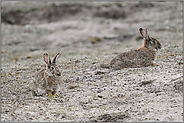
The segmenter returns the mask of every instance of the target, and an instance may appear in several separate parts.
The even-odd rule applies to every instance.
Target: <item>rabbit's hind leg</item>
[[[47,96],[52,96],[52,94],[51,90],[46,90],[46,93],[49,95]]]
[[[53,91],[52,94],[55,98],[56,96],[57,91]]]

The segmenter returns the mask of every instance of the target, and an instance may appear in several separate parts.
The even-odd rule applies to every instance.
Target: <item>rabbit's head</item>
[[[158,40],[154,38],[150,37],[149,37],[147,29],[143,28],[139,28],[139,30],[144,39],[143,38],[144,42],[143,46],[151,50],[157,51],[158,50],[162,48],[162,46]]]
[[[57,54],[54,58],[52,62],[51,61],[51,60],[48,54],[46,53],[44,53],[43,58],[44,56],[44,61],[45,61],[47,66],[46,67],[47,72],[49,76],[55,76],[53,77],[61,76],[61,73],[57,64],[56,64],[58,60],[60,53]]]

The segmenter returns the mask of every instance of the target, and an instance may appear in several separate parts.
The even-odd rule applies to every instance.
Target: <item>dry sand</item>
[[[102,3],[91,3],[89,2],[74,4],[46,2],[6,2],[2,1],[2,20],[1,79],[1,121],[44,122],[54,121],[57,122],[82,122],[86,121],[131,122],[183,122],[183,60],[182,11],[182,6],[181,2],[162,2],[142,3],[136,2]],[[119,53],[140,47],[142,43],[138,29],[140,27],[148,28],[150,36],[158,39],[163,47],[157,54],[157,58],[154,62],[161,65],[154,67],[153,66],[138,68],[130,68],[114,71],[109,69],[101,68],[100,64],[106,64]],[[29,90],[29,81],[39,69],[43,68],[45,64],[42,57],[44,52],[48,52],[52,58],[58,52],[62,52],[58,62],[63,74],[63,84],[56,98],[44,96],[32,96]]]

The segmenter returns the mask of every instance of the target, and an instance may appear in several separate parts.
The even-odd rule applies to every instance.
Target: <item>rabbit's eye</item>
[[[52,71],[54,68],[55,67],[51,67]]]

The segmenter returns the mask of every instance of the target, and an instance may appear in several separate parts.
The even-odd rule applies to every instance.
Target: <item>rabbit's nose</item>
[[[162,45],[160,44],[158,44],[157,49],[161,49],[162,47]]]
[[[57,72],[57,75],[60,76],[61,76],[61,72]]]

